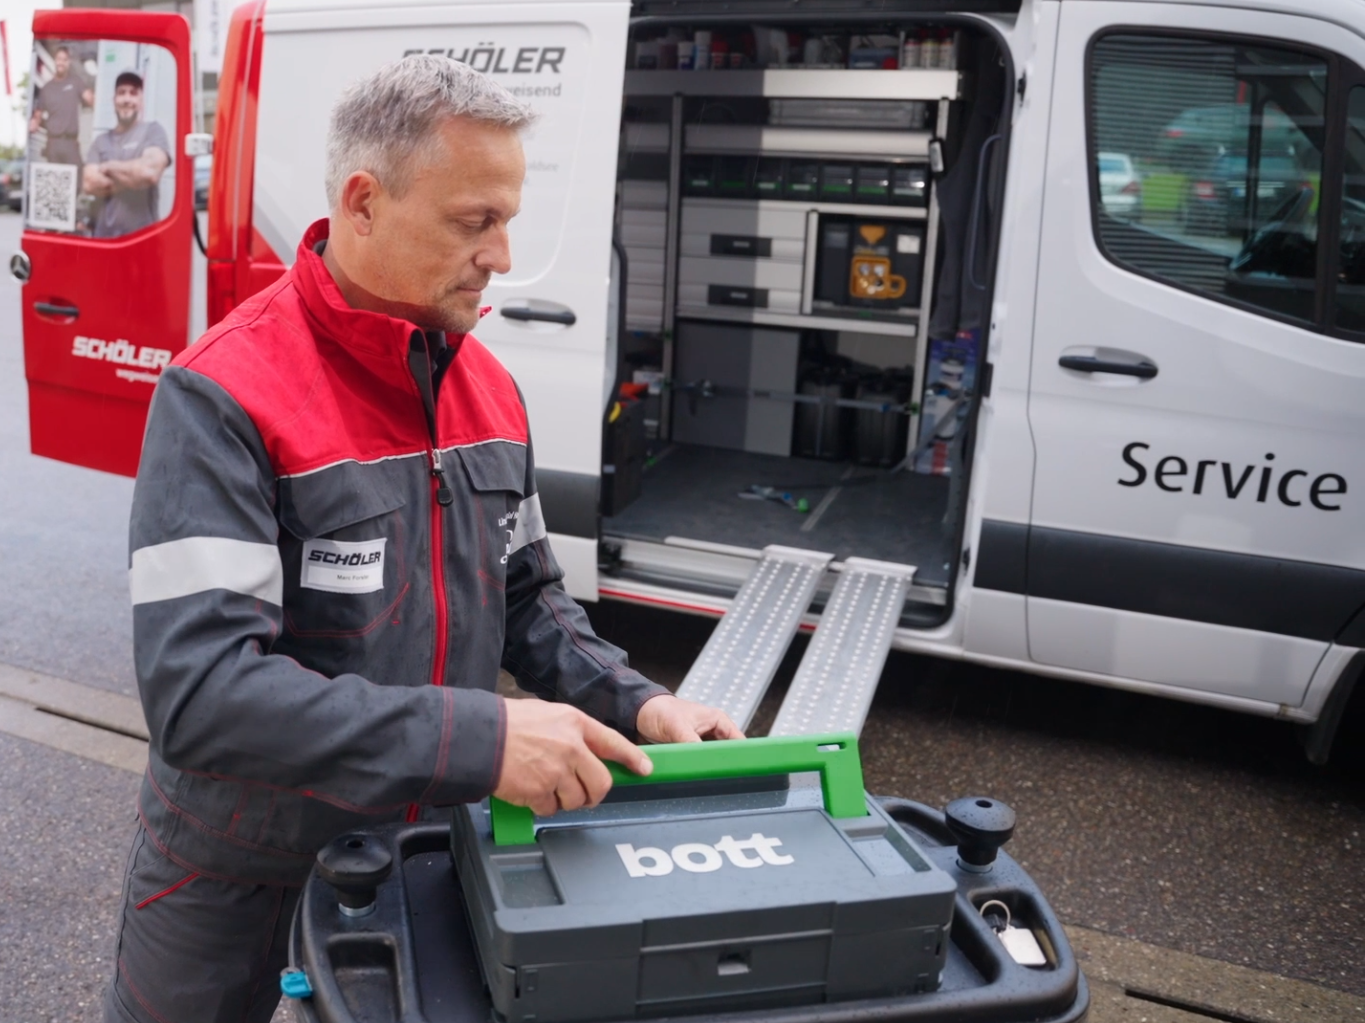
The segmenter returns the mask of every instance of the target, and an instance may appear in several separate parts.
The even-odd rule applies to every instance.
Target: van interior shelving
[[[621,127],[613,284],[619,326],[608,356],[616,367],[604,434],[602,513],[604,571],[647,578],[652,568],[641,553],[660,543],[758,550],[771,544],[916,566],[911,599],[942,607],[953,575],[980,361],[990,205],[981,177],[1006,90],[995,40],[971,26],[908,21],[757,25],[732,19],[684,24],[638,22],[629,45]]]

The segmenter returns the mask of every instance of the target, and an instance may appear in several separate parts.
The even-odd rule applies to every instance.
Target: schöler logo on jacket
[[[386,537],[374,540],[354,542],[319,539],[307,540],[303,546],[301,587],[331,592],[360,594],[383,590],[383,568]]]

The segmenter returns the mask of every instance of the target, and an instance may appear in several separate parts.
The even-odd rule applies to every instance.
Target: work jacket
[[[345,830],[411,817],[416,805],[470,802],[488,795],[499,776],[506,728],[503,700],[493,693],[500,665],[537,696],[567,702],[631,736],[640,704],[663,691],[629,668],[623,652],[595,636],[582,609],[565,593],[541,515],[525,409],[512,377],[473,336],[429,336],[408,322],[348,307],[320,258],[327,223],[311,226],[289,273],[229,315],[165,369],[152,401],[131,514],[131,571],[136,672],[150,734],[149,765],[138,804],[150,840],[189,872],[250,883],[300,883],[320,846]]]

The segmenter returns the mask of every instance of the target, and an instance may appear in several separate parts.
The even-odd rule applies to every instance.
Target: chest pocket
[[[348,464],[305,476],[279,481],[280,550],[285,576],[285,629],[298,639],[361,637],[377,630],[386,623],[398,624],[398,611],[411,586],[409,571],[414,552],[403,510],[409,501],[400,475],[371,466]]]
[[[492,580],[500,587],[505,583],[506,568],[524,495],[526,472],[526,449],[523,445],[499,441],[458,449],[458,453],[471,489],[476,507],[475,520],[470,526],[478,534],[480,574],[487,581]]]

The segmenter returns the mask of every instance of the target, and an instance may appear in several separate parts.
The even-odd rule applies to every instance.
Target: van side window
[[[1091,190],[1097,239],[1106,256],[1124,267],[1189,290],[1307,322],[1314,320],[1321,178],[1328,76],[1326,62],[1317,56],[1275,47],[1180,35],[1115,33],[1103,36],[1092,47],[1089,71]]]
[[[1336,325],[1343,330],[1365,333],[1365,86],[1355,86],[1349,92],[1344,150],[1344,172],[1339,250],[1339,267],[1336,290]]]

